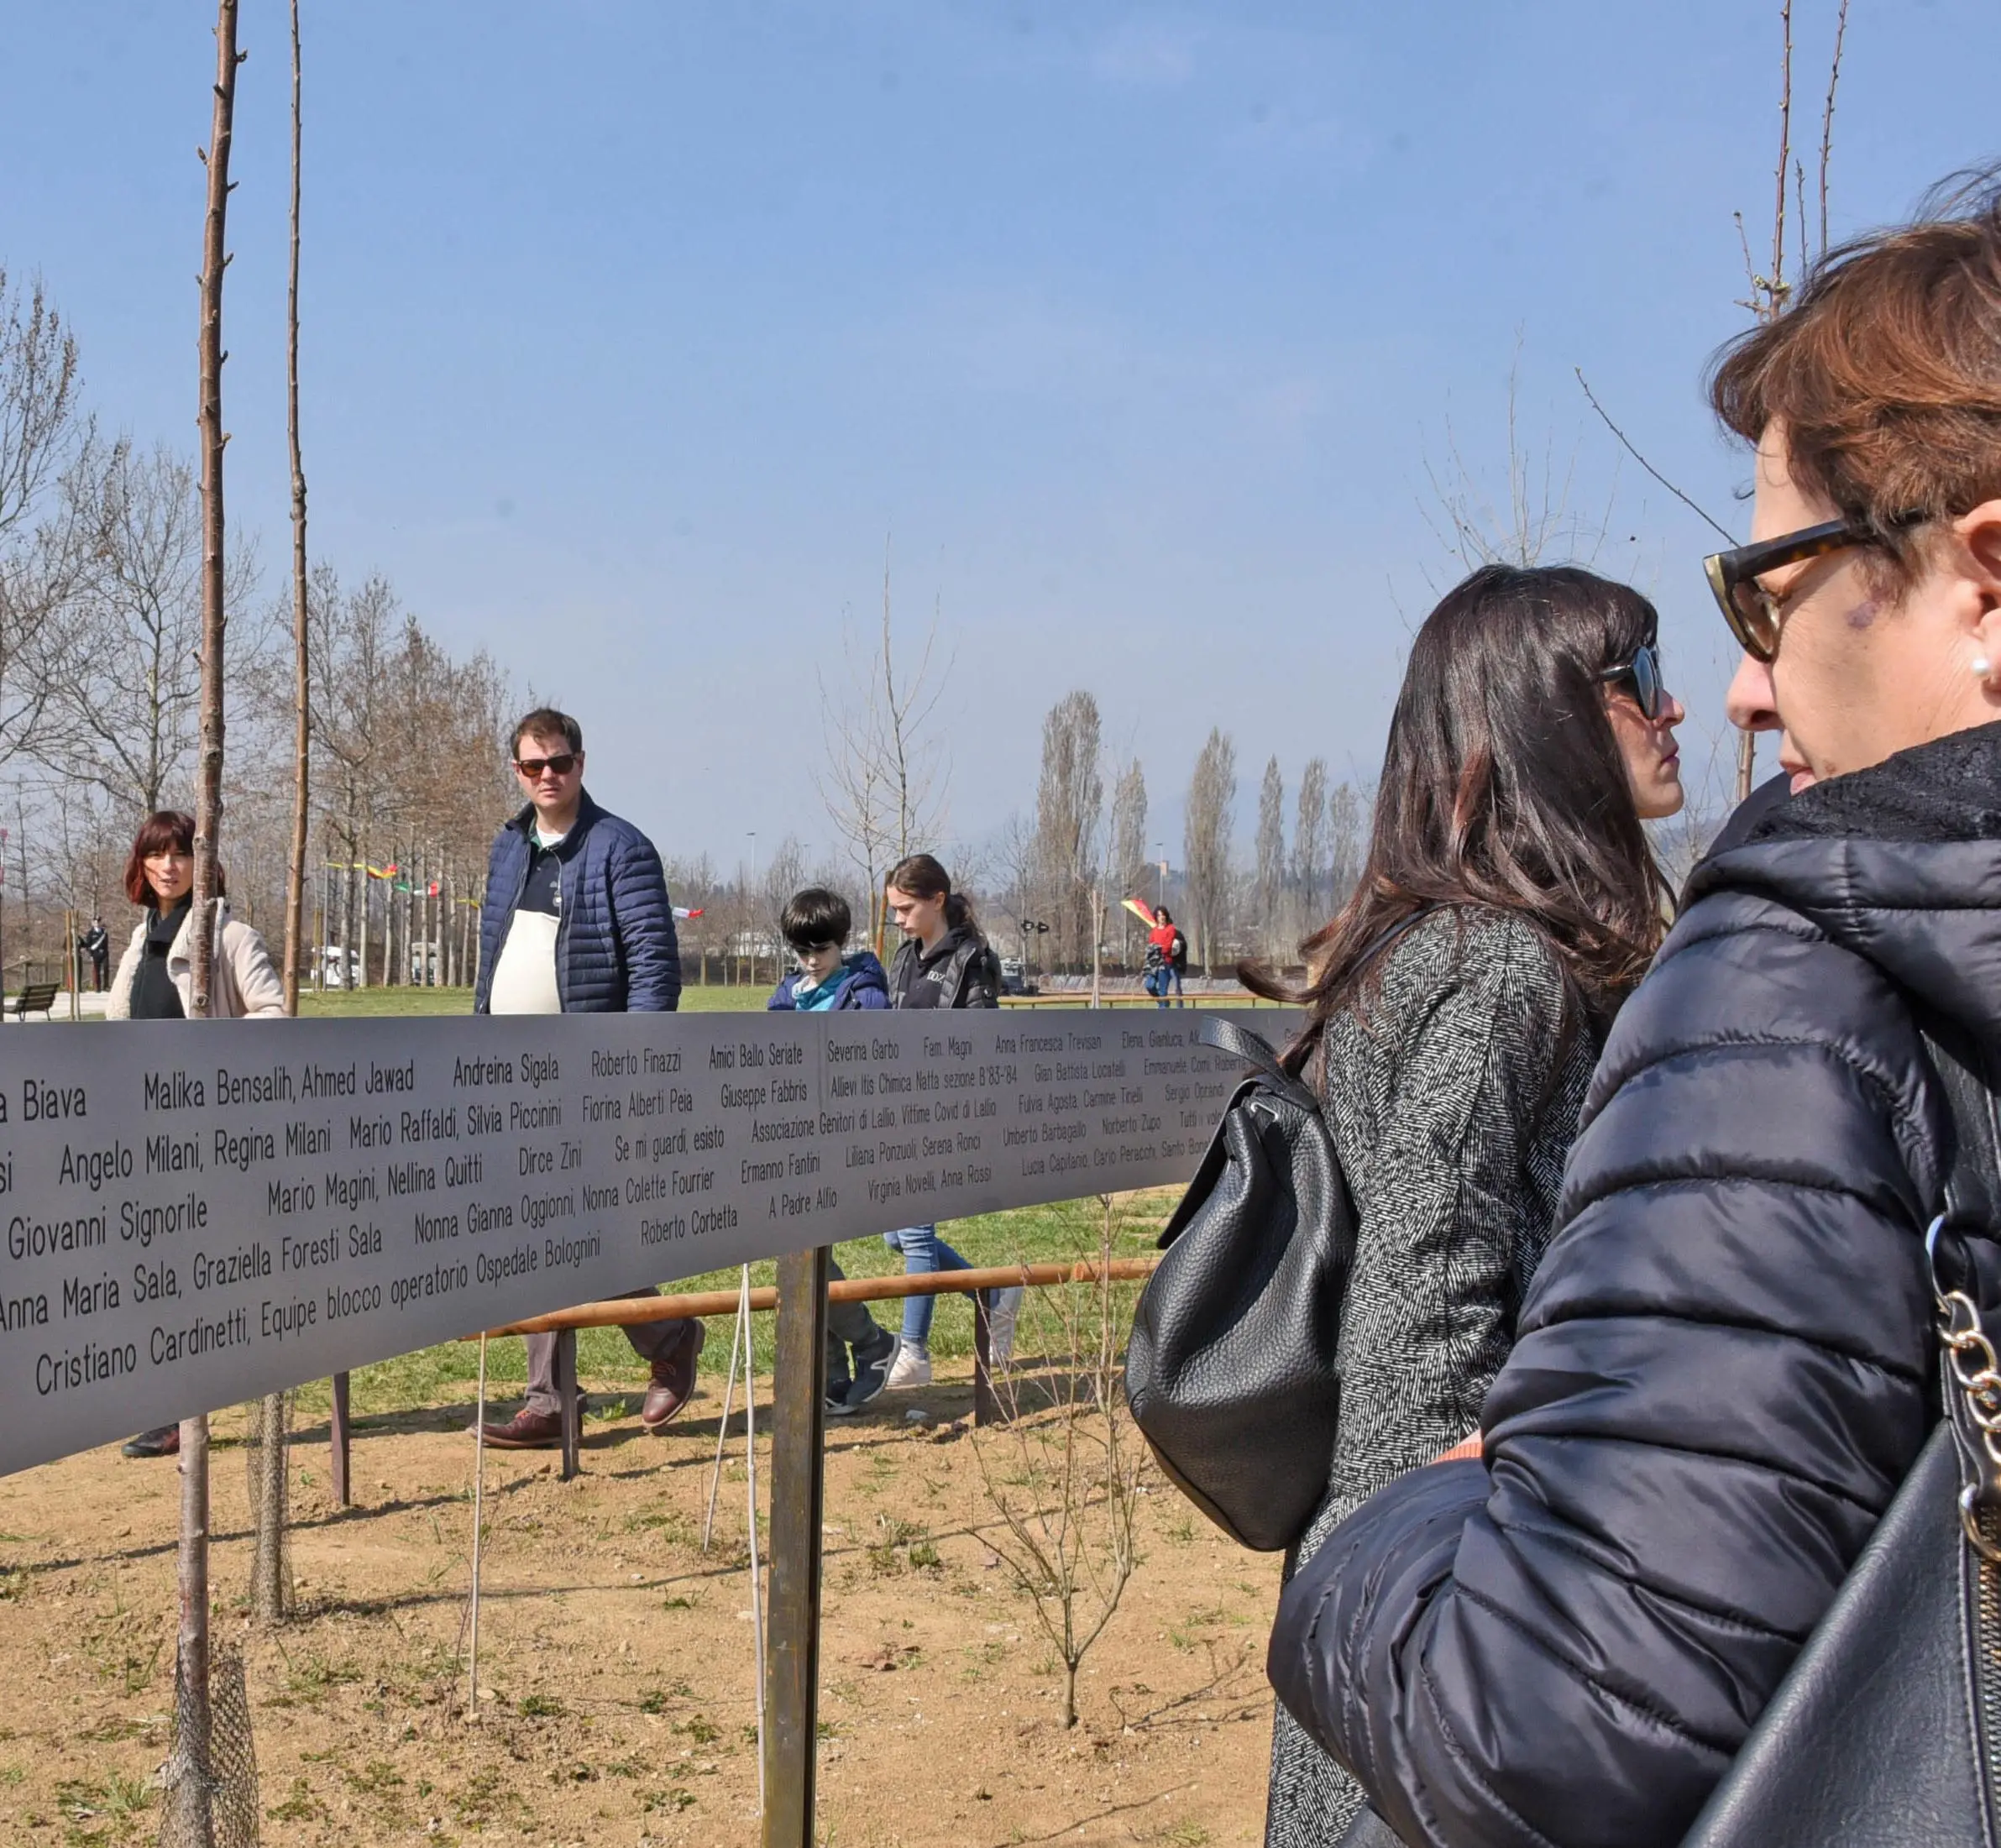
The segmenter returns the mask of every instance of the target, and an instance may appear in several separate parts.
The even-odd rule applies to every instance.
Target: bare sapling
[[[299,0],[291,0],[291,181],[287,322],[287,418],[291,482],[295,667],[294,802],[285,897],[283,985],[285,1013],[296,1016],[304,954],[304,894],[310,810],[309,610],[305,482],[300,441],[298,375],[298,303],[301,182],[301,68]],[[291,1592],[285,1540],[289,1479],[289,1402],[285,1393],[267,1395],[259,1408],[252,1486],[255,1539],[252,1602],[256,1620],[264,1625],[280,1622],[289,1614]]]
[[[189,933],[192,1018],[208,1016],[213,971],[212,908],[218,892],[217,851],[223,742],[223,652],[226,612],[223,463],[227,437],[222,420],[222,316],[229,162],[238,50],[237,0],[219,0],[211,141],[203,158],[207,170],[207,206],[200,292],[200,433],[203,534],[202,690],[192,899]],[[208,1421],[199,1412],[181,1423],[180,1455],[182,1486],[178,1570],[180,1618],[177,1652],[177,1737],[168,1771],[167,1824],[187,1848],[215,1848],[210,1687]]]
[[[889,552],[886,541],[880,637],[864,655],[851,634],[843,634],[847,682],[836,699],[822,680],[820,692],[828,767],[820,785],[824,804],[870,895],[869,937],[880,948],[882,877],[890,865],[933,840],[942,821],[949,767],[930,722],[950,671],[951,661],[934,663],[937,616],[918,650],[914,665],[899,652],[893,631]]]
[[[1794,37],[1792,0],[1780,0],[1782,50],[1772,250],[1768,268],[1762,273],[1753,259],[1741,212],[1736,217],[1748,284],[1748,295],[1742,303],[1761,322],[1774,321],[1785,311],[1797,283],[1788,277],[1789,184],[1793,185],[1797,200],[1792,228],[1797,248],[1797,275],[1803,276],[1810,262],[1806,238],[1807,218],[1804,166],[1794,155],[1792,136]],[[1828,233],[1828,201],[1834,113],[1845,46],[1849,0],[1840,0],[1824,103],[1818,176],[1819,254],[1826,254]],[[1755,773],[1756,735],[1748,730],[1740,733],[1735,793],[1739,803],[1749,797]]]
[[[1035,1370],[1010,1364],[998,1370],[994,1385],[1005,1421],[976,1431],[972,1444],[986,1495],[999,1519],[987,1542],[1034,1607],[1037,1622],[1064,1669],[1064,1725],[1078,1725],[1077,1679],[1084,1661],[1113,1617],[1139,1561],[1134,1520],[1148,1455],[1124,1398],[1122,1357],[1135,1289],[1108,1275],[1119,1214],[1117,1196],[1101,1196],[1100,1264],[1093,1280],[1029,1292],[1017,1340],[1047,1357]]]
[[[285,903],[284,990],[286,1014],[296,1016],[305,948],[304,899],[310,819],[310,754],[311,742],[310,614],[306,484],[301,442],[299,386],[299,302],[302,96],[300,0],[291,0],[291,177],[287,310],[287,419],[293,537],[294,696],[294,800]]]

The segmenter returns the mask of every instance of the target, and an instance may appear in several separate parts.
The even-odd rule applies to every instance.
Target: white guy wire
[[[740,1289],[740,1304],[735,1324],[725,1400],[719,1426],[716,1454],[712,1468],[701,1540],[701,1549],[705,1555],[710,1547],[726,1438],[726,1430],[732,1407],[738,1360],[746,1333],[747,1317]],[[743,1267],[743,1276],[747,1279],[748,1265]]]

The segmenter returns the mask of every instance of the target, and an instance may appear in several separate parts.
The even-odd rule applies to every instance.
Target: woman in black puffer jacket
[[[1955,1144],[1947,1105],[1921,1034],[1951,1022],[2001,1070],[2001,207],[1991,195],[1944,218],[1869,239],[1828,258],[1785,314],[1731,352],[1714,385],[1723,421],[1757,447],[1756,544],[1711,562],[1711,580],[1747,656],[1731,692],[1737,722],[1776,730],[1797,793],[1692,881],[1688,908],[1611,1034],[1571,1155],[1555,1238],[1521,1316],[1519,1339],[1483,1408],[1484,1458],[1420,1469],[1374,1496],[1340,1526],[1287,1589],[1270,1646],[1270,1671],[1285,1704],[1357,1778],[1403,1841],[1447,1848],[1663,1848],[1679,1840],[1831,1599],[1936,1418],[1935,1338],[1920,1244]]]

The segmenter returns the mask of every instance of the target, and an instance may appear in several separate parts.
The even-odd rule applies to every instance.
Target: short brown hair
[[[523,716],[514,727],[510,745],[511,756],[518,759],[519,746],[522,737],[563,737],[571,751],[579,753],[584,750],[581,727],[574,718],[550,706],[539,707]]]
[[[1833,503],[1843,516],[1873,526],[1895,578],[1908,580],[1923,540],[1909,518],[1951,519],[2001,493],[2001,184],[1993,173],[1950,183],[1933,194],[1914,223],[1865,235],[1828,253],[1811,270],[1784,312],[1730,343],[1714,362],[1709,383],[1712,406],[1726,427],[1753,445],[1773,421],[1784,421],[1793,481]]]
[[[194,818],[184,812],[163,810],[151,814],[141,825],[134,839],[124,872],[123,885],[128,899],[135,906],[149,907],[155,903],[155,897],[144,873],[144,859],[170,849],[186,854],[192,854],[196,825]],[[216,886],[217,896],[226,893],[226,880],[218,863]]]

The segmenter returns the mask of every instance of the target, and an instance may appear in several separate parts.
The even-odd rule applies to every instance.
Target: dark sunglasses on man
[[[579,762],[578,755],[565,752],[542,758],[515,759],[515,768],[523,776],[532,778],[539,777],[545,770],[560,777],[568,776]]]
[[[1665,704],[1666,696],[1657,648],[1653,644],[1642,644],[1628,661],[1602,671],[1597,677],[1601,683],[1622,683],[1632,694],[1642,716],[1650,722],[1658,720]]]
[[[1706,577],[1719,606],[1739,645],[1756,661],[1770,663],[1777,656],[1787,599],[1764,589],[1757,580],[1771,572],[1852,547],[1883,545],[1884,531],[1866,518],[1853,518],[1824,523],[1708,556],[1704,561]],[[1894,516],[1886,525],[1893,532],[1920,523],[1928,516],[1920,511]]]

